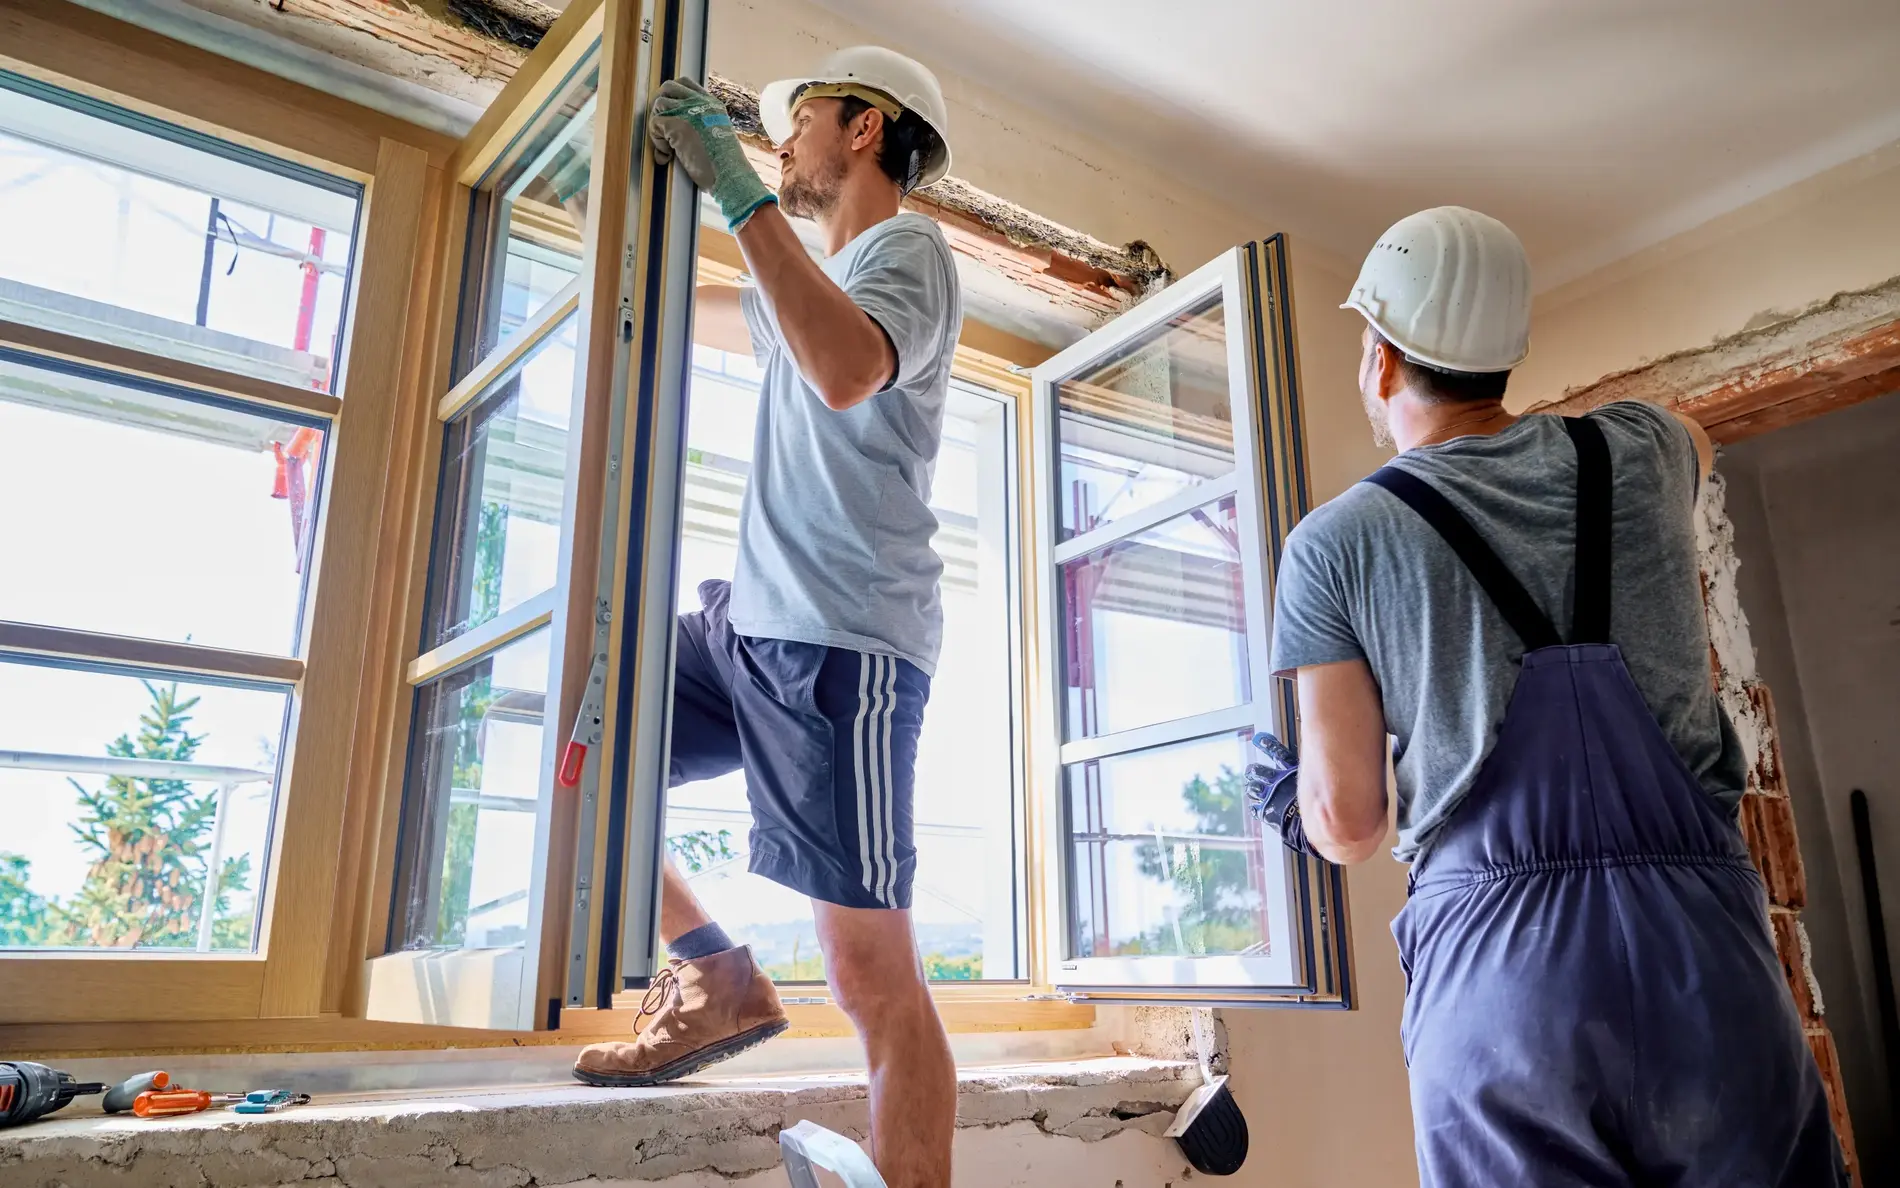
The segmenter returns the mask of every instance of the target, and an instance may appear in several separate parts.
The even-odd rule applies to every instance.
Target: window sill
[[[508,1170],[513,1182],[560,1184],[591,1180],[656,1180],[698,1171],[737,1177],[778,1164],[777,1132],[805,1117],[861,1138],[865,1131],[865,1079],[861,1073],[711,1079],[650,1090],[597,1089],[574,1084],[489,1089],[326,1096],[279,1114],[240,1118],[223,1110],[158,1121],[68,1113],[0,1135],[0,1166],[29,1183],[124,1184],[198,1180],[215,1168],[216,1188],[332,1176],[348,1184],[382,1184],[426,1174],[446,1180],[456,1167]],[[1033,1127],[1044,1135],[1093,1143],[1127,1131],[1158,1137],[1200,1077],[1193,1064],[1128,1057],[960,1070],[959,1126],[963,1128]]]

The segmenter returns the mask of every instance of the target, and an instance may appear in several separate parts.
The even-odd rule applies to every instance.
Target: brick
[[[1769,900],[1774,905],[1798,910],[1806,906],[1805,876],[1800,854],[1790,799],[1751,792],[1742,798],[1740,817],[1741,828],[1751,854],[1766,886]]]
[[[1809,1028],[1806,1034],[1807,1041],[1821,1072],[1836,1133],[1855,1188],[1861,1185],[1851,1121],[1847,1108],[1833,1037],[1825,1027]]]
[[[1813,989],[1805,957],[1800,925],[1797,917],[1793,913],[1776,910],[1769,913],[1778,955],[1787,981],[1804,1025],[1819,1023],[1822,1017]]]
[[[1780,738],[1772,694],[1767,683],[1759,681],[1749,681],[1744,684],[1744,693],[1765,726],[1763,746],[1750,775],[1754,788],[1770,795],[1787,795],[1787,790]]]

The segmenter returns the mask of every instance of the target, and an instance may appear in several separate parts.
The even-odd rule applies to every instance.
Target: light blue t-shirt
[[[899,656],[933,675],[943,633],[939,581],[943,566],[931,543],[939,524],[929,504],[951,369],[962,319],[958,280],[948,247],[932,219],[908,211],[871,227],[821,264],[824,270],[888,335],[897,357],[896,376],[883,391],[842,412],[830,409],[799,373],[767,299],[751,287],[742,296],[755,354],[764,372],[751,474],[740,511],[738,555],[731,595],[730,619],[737,633]]]

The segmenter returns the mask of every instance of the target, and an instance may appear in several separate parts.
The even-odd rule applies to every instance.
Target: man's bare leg
[[[957,1103],[956,1071],[945,1032],[931,999],[907,910],[857,909],[813,901],[818,937],[825,956],[828,980],[839,1005],[854,1024],[866,1050],[869,1072],[873,1160],[890,1188],[948,1188]]]
[[[660,937],[662,942],[669,945],[682,936],[713,921],[668,854],[664,862],[660,924]]]

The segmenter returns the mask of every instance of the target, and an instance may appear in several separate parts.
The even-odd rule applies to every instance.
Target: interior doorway
[[[1813,945],[1812,968],[1825,994],[1826,1020],[1834,1033],[1866,1183],[1887,1183],[1895,1166],[1889,1062],[1900,1058],[1883,1038],[1882,1010],[1894,1010],[1890,986],[1880,986],[1865,891],[1867,875],[1850,805],[1854,790],[1864,791],[1888,949],[1900,953],[1900,514],[1900,390],[1843,410],[1807,419],[1724,447],[1720,461],[1740,566],[1738,581],[1761,676],[1774,691],[1784,760],[1807,876],[1809,901],[1801,916]]]

